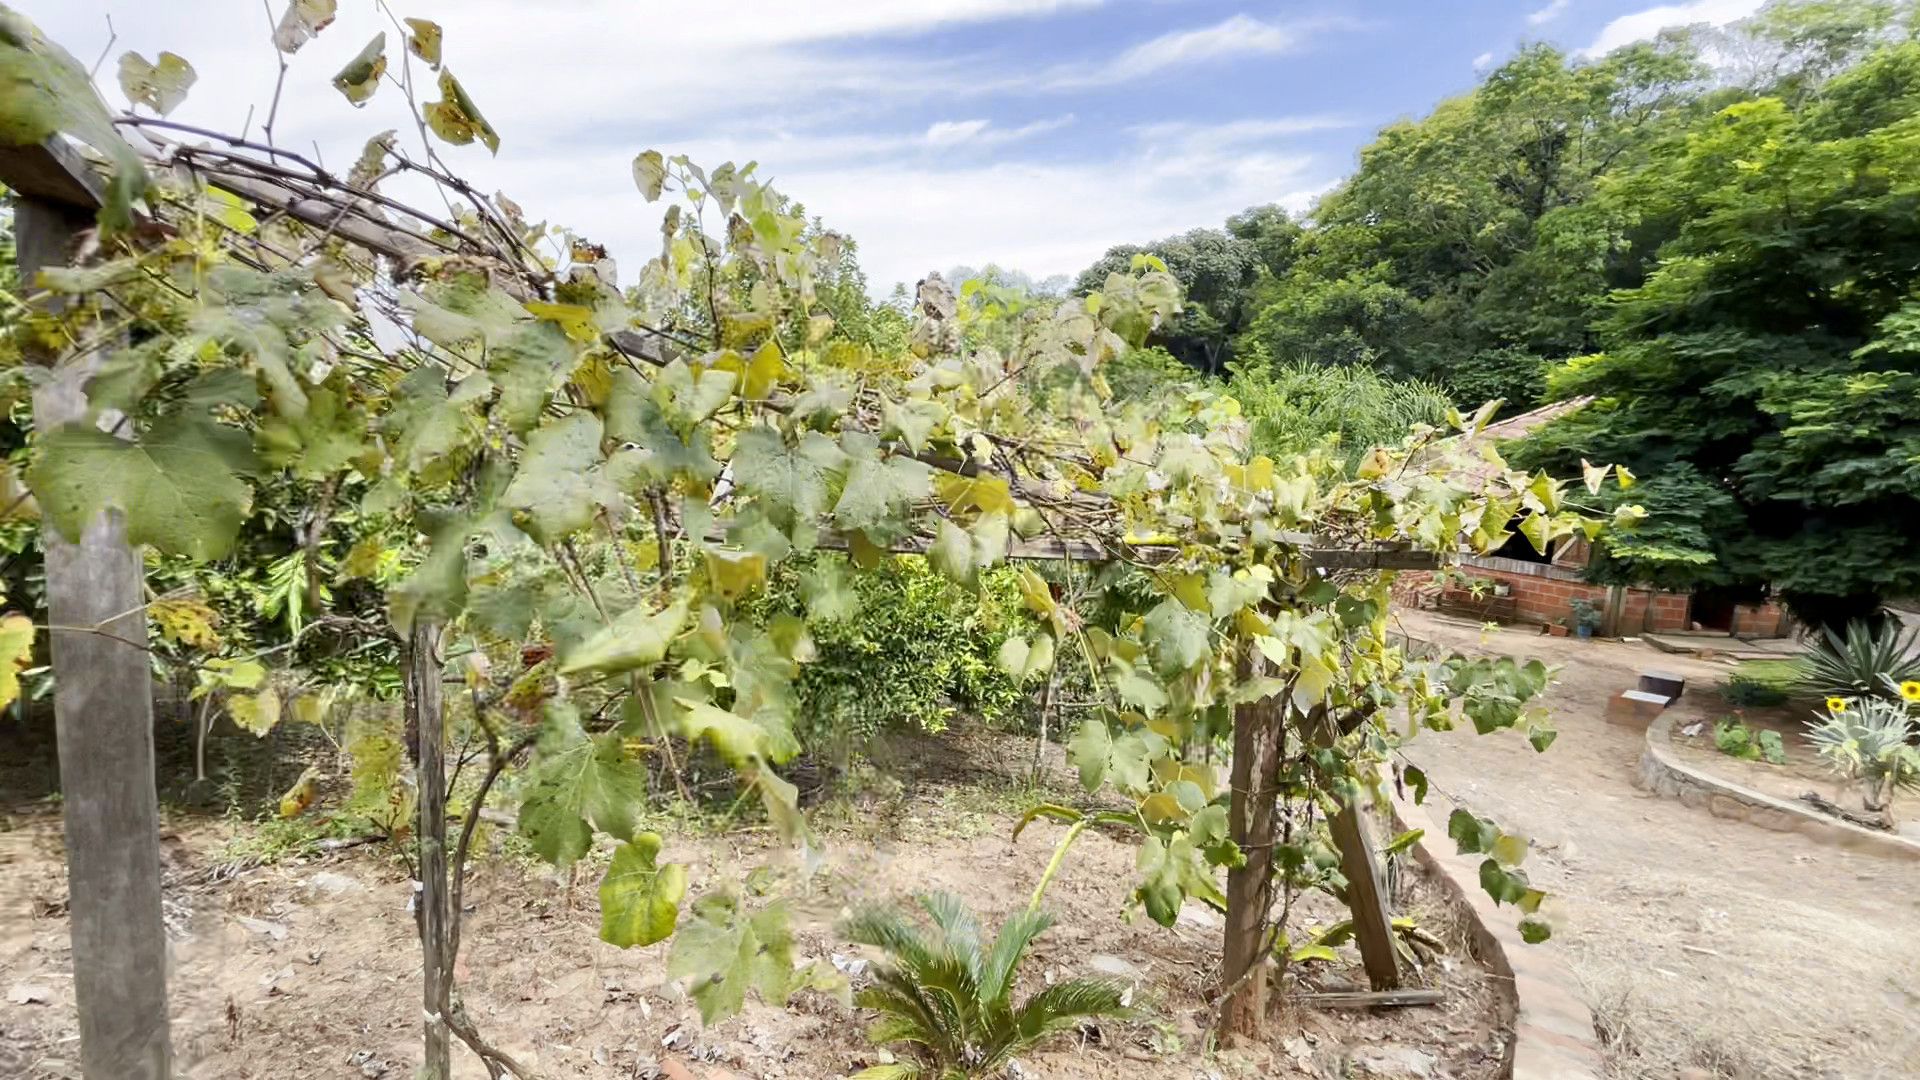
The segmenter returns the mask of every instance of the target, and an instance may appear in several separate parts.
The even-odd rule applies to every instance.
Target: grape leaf
[[[275,45],[282,52],[292,55],[334,21],[337,8],[337,0],[289,0],[287,8],[276,27],[273,37]]]
[[[15,614],[0,618],[0,708],[4,708],[17,700],[20,691],[19,672],[30,664],[35,633],[34,624],[26,616]]]
[[[624,369],[615,373],[610,386],[606,411],[606,435],[611,439],[633,444],[642,452],[641,473],[654,484],[667,484],[682,476],[698,484],[708,483],[720,475],[723,466],[713,457],[708,431],[704,426],[694,428],[689,441],[673,430],[661,406],[650,397],[648,384],[635,372]]]
[[[109,232],[124,230],[132,224],[131,206],[146,190],[149,176],[140,154],[121,135],[85,68],[69,53],[43,35],[32,23],[12,10],[0,6],[0,84],[7,88],[0,98],[0,145],[20,146],[41,143],[60,132],[75,137],[113,161],[114,167],[99,215],[100,224]]]
[[[385,32],[377,33],[357,55],[333,77],[332,84],[355,107],[363,107],[377,89],[388,62],[385,53]]]
[[[497,154],[500,142],[498,134],[484,118],[450,70],[441,69],[438,84],[442,100],[425,104],[421,111],[429,129],[451,145],[468,145],[477,138],[493,153]]]
[[[252,695],[235,694],[229,697],[226,703],[228,715],[236,725],[258,737],[265,737],[279,722],[282,712],[280,695],[274,689],[269,688]]]
[[[589,526],[602,505],[613,497],[602,471],[601,420],[583,409],[539,428],[530,434],[517,471],[502,496],[502,504],[512,512],[514,523],[543,546],[556,543],[570,534]]]
[[[402,20],[411,31],[407,43],[410,50],[422,59],[432,68],[437,69],[441,63],[442,47],[442,27],[437,23],[430,20],[409,17]]]
[[[1024,683],[1030,681],[1051,668],[1054,661],[1054,639],[1046,634],[1040,634],[1030,643],[1022,637],[1014,636],[1007,638],[1002,644],[997,654],[997,661],[1001,670],[1017,683]]]
[[[817,623],[833,623],[846,621],[857,615],[861,607],[861,598],[843,562],[837,559],[822,559],[816,563],[801,583],[801,592],[807,606],[807,617]]]
[[[1068,759],[1077,769],[1084,788],[1090,792],[1098,789],[1106,775],[1112,748],[1112,739],[1106,723],[1099,719],[1089,719],[1081,724],[1069,742],[1067,753]]]
[[[132,104],[145,104],[161,116],[169,114],[185,100],[188,91],[198,78],[190,62],[171,52],[161,52],[155,62],[149,62],[137,51],[129,51],[120,58],[118,69],[119,85]]]
[[[272,414],[261,421],[255,435],[255,444],[262,462],[276,468],[289,468],[305,479],[320,479],[342,470],[365,450],[365,411],[347,402],[343,408],[342,395],[327,387],[317,387],[308,392],[308,408],[295,418]]]
[[[517,825],[541,857],[559,866],[578,860],[590,850],[593,826],[622,840],[633,840],[637,814],[648,796],[645,768],[628,760],[618,733],[589,737],[582,728],[577,713],[570,704],[550,704],[528,773]]]
[[[560,670],[562,674],[589,672],[616,674],[655,663],[663,659],[671,640],[679,634],[687,619],[689,605],[683,597],[666,608],[656,612],[643,605],[629,610],[569,652]]]
[[[648,202],[655,202],[662,193],[667,175],[665,159],[659,151],[650,149],[642,152],[635,157],[632,167],[633,176],[637,187]]]
[[[912,531],[906,510],[915,502],[928,496],[930,468],[922,462],[908,458],[878,458],[860,457],[855,459],[833,512],[835,524],[841,529],[862,531],[876,545],[887,545]]]
[[[1195,667],[1213,655],[1209,639],[1210,623],[1206,618],[1170,596],[1150,611],[1144,621],[1143,636],[1154,657],[1156,670],[1163,675],[1171,676]]]
[[[927,553],[928,562],[937,572],[962,585],[970,585],[975,581],[974,544],[968,533],[949,518],[942,517],[934,541]]]
[[[742,492],[754,497],[773,523],[790,532],[797,526],[814,524],[828,508],[828,475],[845,467],[845,454],[832,440],[816,432],[805,432],[798,445],[790,448],[776,430],[762,426],[748,429],[738,436],[732,460],[734,478]]]
[[[744,1004],[746,991],[752,987],[769,1005],[784,1005],[794,986],[791,933],[785,908],[775,905],[749,915],[733,895],[709,894],[694,903],[691,917],[675,934],[667,965],[668,976],[681,980],[698,1006],[703,1022],[709,1024],[737,1013]]]
[[[244,477],[254,470],[248,436],[243,431],[174,413],[161,418],[136,442],[124,441],[88,425],[71,425],[54,430],[42,440],[40,458],[29,471],[29,483],[46,517],[67,537],[76,541],[85,525],[101,512],[112,508],[125,514],[128,541],[202,561],[220,557],[228,551],[251,504],[252,492]]]
[[[663,843],[658,833],[644,832],[617,848],[599,887],[602,921],[600,936],[605,941],[623,948],[656,944],[672,935],[679,917],[679,907],[687,888],[686,867],[676,864],[657,865],[657,859]]]

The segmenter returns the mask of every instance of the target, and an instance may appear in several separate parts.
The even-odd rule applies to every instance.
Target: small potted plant
[[[1575,634],[1582,640],[1590,639],[1602,622],[1602,616],[1598,608],[1592,601],[1582,598],[1571,600],[1570,604]]]
[[[1566,637],[1569,633],[1569,627],[1567,621],[1563,618],[1547,625],[1546,632],[1552,636],[1559,637]]]
[[[1495,579],[1493,582],[1492,589],[1494,597],[1508,597],[1511,593],[1511,584],[1505,581]]]

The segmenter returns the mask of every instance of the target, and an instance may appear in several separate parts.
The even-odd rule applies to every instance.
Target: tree
[[[1130,244],[1115,246],[1079,275],[1073,290],[1082,295],[1098,290],[1114,272],[1125,272],[1138,254],[1157,256],[1183,288],[1186,301],[1180,313],[1154,333],[1154,339],[1185,364],[1210,375],[1221,375],[1231,355],[1230,341],[1243,325],[1251,287],[1268,259],[1285,260],[1291,222],[1274,207],[1241,215],[1236,231],[1199,229],[1142,246]]]
[[[1920,43],[1883,47],[1795,107],[1779,97],[1740,102],[1660,146],[1647,163],[1615,185],[1606,200],[1618,216],[1675,223],[1645,284],[1612,297],[1602,323],[1603,352],[1571,362],[1552,376],[1556,396],[1593,395],[1593,402],[1539,431],[1516,459],[1539,464],[1574,464],[1583,456],[1619,462],[1656,479],[1634,494],[1661,532],[1621,535],[1608,542],[1615,573],[1678,585],[1725,584],[1774,589],[1803,619],[1831,626],[1873,613],[1883,598],[1920,592],[1920,552],[1911,541],[1920,525],[1920,167]]]

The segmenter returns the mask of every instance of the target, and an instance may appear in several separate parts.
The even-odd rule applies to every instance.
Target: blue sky
[[[531,218],[564,223],[610,247],[628,268],[655,253],[658,209],[642,203],[629,178],[632,155],[649,147],[706,162],[757,160],[776,185],[858,241],[876,293],[933,269],[998,262],[1041,277],[1077,271],[1109,246],[1214,224],[1247,205],[1275,202],[1300,211],[1351,168],[1357,152],[1383,123],[1424,113],[1528,41],[1548,40],[1574,52],[1603,51],[1681,23],[1730,21],[1755,11],[1761,0],[1353,0],[738,0],[716,5],[650,0],[392,0],[397,15],[434,18],[445,27],[445,59],[504,139],[497,159],[475,145],[447,153],[457,170],[523,204]],[[235,131],[256,102],[255,133],[277,72],[266,14],[254,0],[13,0],[87,64],[106,46],[109,14],[119,37],[111,52],[175,50],[196,66],[201,79],[173,119]],[[371,0],[341,0],[337,22],[293,57],[279,138],[344,167],[369,133],[410,126],[391,86],[356,111],[326,83],[386,21]],[[103,92],[122,105],[106,63]]]

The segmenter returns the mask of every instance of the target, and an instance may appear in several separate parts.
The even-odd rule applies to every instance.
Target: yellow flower
[[[1899,691],[1903,699],[1909,702],[1920,702],[1920,680],[1907,680],[1899,684]]]
[[[1848,703],[1846,699],[1839,697],[1829,697],[1825,703],[1828,711],[1834,713],[1841,713],[1847,710]]]

